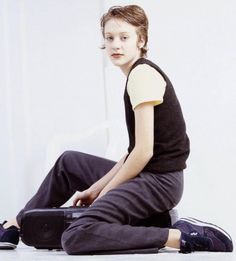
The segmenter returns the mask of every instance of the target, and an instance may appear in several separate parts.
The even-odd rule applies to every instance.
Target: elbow
[[[153,149],[152,149],[148,151],[147,152],[147,156],[148,162],[153,156]]]

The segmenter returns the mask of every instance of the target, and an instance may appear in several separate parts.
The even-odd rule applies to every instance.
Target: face
[[[123,72],[127,75],[131,67],[135,61],[141,57],[141,49],[144,45],[143,41],[138,39],[138,36],[136,31],[137,29],[136,27],[126,22],[119,19],[111,19],[106,22],[104,30],[105,44],[105,48],[107,53],[113,64],[121,68]]]

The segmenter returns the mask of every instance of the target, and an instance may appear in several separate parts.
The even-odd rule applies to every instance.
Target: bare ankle
[[[173,248],[180,249],[180,240],[181,234],[180,230],[176,229],[170,229],[169,232],[168,240],[167,241],[165,245],[165,246]]]

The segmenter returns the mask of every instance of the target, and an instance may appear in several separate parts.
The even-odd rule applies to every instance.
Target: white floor
[[[139,260],[143,261],[145,257],[145,261],[153,260],[158,261],[158,260],[165,261],[194,261],[192,260],[203,261],[236,261],[236,253],[217,253],[201,252],[197,252],[189,254],[179,254],[178,252],[171,250],[165,250],[160,253],[156,254],[143,254],[121,255],[105,255],[83,256],[71,256],[67,255],[64,251],[59,251],[37,250],[33,247],[29,247],[21,243],[20,243],[16,250],[0,250],[0,260],[3,261],[14,260],[35,261],[39,260],[43,261],[54,260],[58,261],[63,260],[89,261],[96,260],[96,261],[105,260],[120,261],[118,260],[139,261]]]

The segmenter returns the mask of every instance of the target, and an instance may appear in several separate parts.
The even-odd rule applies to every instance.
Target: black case
[[[40,209],[36,209],[25,211],[23,215],[20,234],[22,242],[29,246],[33,246],[38,249],[61,249],[61,236],[64,230],[76,219],[88,208],[84,207],[70,207],[68,208],[60,208]]]
[[[37,209],[29,210],[24,212],[22,219],[21,229],[20,234],[22,242],[29,246],[33,246],[37,249],[62,249],[61,242],[61,236],[64,230],[88,208],[86,207],[71,207],[67,208],[59,208]],[[171,227],[171,218],[168,211],[163,213],[154,215],[148,219],[141,221],[134,225],[140,226],[144,226]],[[134,249],[115,251],[103,251],[91,252],[88,254],[121,254],[144,253],[157,253],[159,249],[155,248],[149,249]]]

